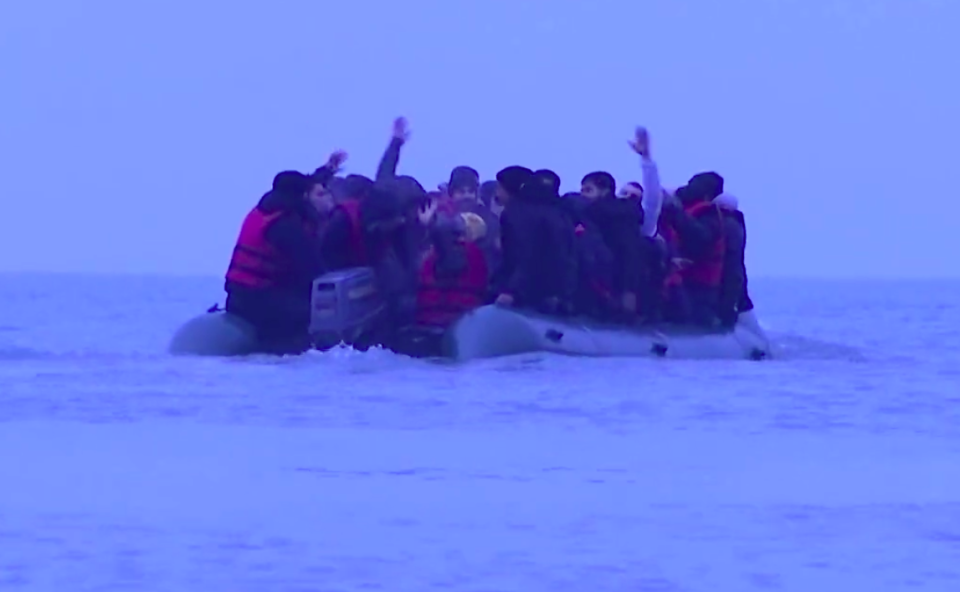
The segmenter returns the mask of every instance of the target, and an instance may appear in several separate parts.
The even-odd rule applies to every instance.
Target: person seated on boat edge
[[[464,213],[448,219],[441,220],[431,228],[431,247],[420,268],[415,321],[416,326],[441,332],[465,314],[483,305],[489,276],[489,269],[483,253],[476,243],[486,232],[485,222],[474,213]]]
[[[713,200],[723,214],[726,245],[723,276],[718,300],[717,315],[723,327],[728,328],[735,326],[740,313],[746,313],[754,308],[748,293],[745,260],[746,234],[745,219],[738,206],[738,199],[730,194],[724,193]]]
[[[613,272],[615,261],[613,254],[593,221],[583,214],[590,202],[577,193],[572,192],[564,195],[562,201],[568,212],[574,226],[575,246],[577,261],[577,285],[573,301],[573,308],[575,313],[600,320],[609,321],[617,318],[620,307],[612,292]]]
[[[667,305],[675,322],[689,322],[702,327],[713,328],[719,324],[716,314],[720,288],[722,280],[726,246],[723,218],[719,208],[713,201],[723,190],[723,178],[715,172],[696,174],[686,185],[677,191],[678,204],[674,202],[665,202],[662,212],[666,223],[660,229],[680,254],[665,283],[671,288],[670,301]]]
[[[309,348],[308,330],[312,280],[324,270],[317,233],[318,217],[309,196],[321,179],[329,179],[347,156],[339,152],[331,156],[325,172],[319,171],[310,177],[295,171],[284,171],[275,176],[271,188],[245,218],[225,276],[226,311],[250,323],[256,332],[261,351],[273,353],[299,353]]]
[[[645,279],[644,249],[639,230],[642,222],[639,209],[632,203],[616,198],[616,182],[609,172],[599,171],[585,175],[581,182],[581,193],[589,202],[584,211],[584,217],[592,222],[613,254],[613,268],[611,288],[617,302],[621,321],[631,323],[635,321],[638,310],[637,296]]]
[[[523,184],[518,194],[511,196],[501,217],[501,234],[503,258],[509,272],[498,279],[496,303],[500,305],[513,305],[555,315],[570,314],[577,281],[576,261],[573,228],[559,196],[560,178],[552,171],[544,169],[534,172]]]

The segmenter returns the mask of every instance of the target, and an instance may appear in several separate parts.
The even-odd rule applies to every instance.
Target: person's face
[[[642,188],[637,186],[633,184],[628,184],[624,189],[623,195],[627,199],[639,201],[642,200],[643,194]]]
[[[589,182],[581,183],[581,195],[585,198],[592,201],[598,199],[603,196],[603,192],[594,184]]]
[[[473,202],[477,201],[477,189],[473,187],[461,187],[451,190],[450,195],[451,199],[455,201],[469,201]]]
[[[333,210],[335,205],[332,194],[320,183],[315,183],[307,194],[307,199],[316,210],[322,214],[326,214]]]
[[[494,202],[500,206],[501,208],[507,204],[510,198],[508,191],[498,182],[495,189]]]

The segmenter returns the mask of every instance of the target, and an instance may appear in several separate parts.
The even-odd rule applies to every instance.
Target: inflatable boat
[[[577,356],[602,357],[661,357],[691,359],[765,359],[771,356],[770,343],[752,314],[745,314],[732,330],[714,332],[693,328],[666,325],[659,329],[626,327],[600,323],[590,319],[559,319],[531,312],[495,306],[485,306],[462,318],[444,338],[445,356],[461,361],[536,352],[547,352]]]
[[[439,357],[462,361],[539,352],[595,357],[659,357],[689,359],[764,359],[772,356],[771,345],[752,312],[743,314],[732,330],[714,332],[679,326],[667,326],[657,329],[624,327],[581,318],[555,318],[525,310],[489,305],[469,313],[442,334],[416,328],[403,332],[395,343],[386,343],[387,348],[416,357]],[[373,272],[365,267],[326,274],[314,281],[309,335],[317,348],[324,349],[343,343],[365,349],[374,343],[365,338],[383,317],[384,306],[378,295]],[[259,344],[253,327],[234,315],[215,307],[204,314],[190,320],[175,333],[169,349],[176,354],[225,356],[244,355],[268,351]]]

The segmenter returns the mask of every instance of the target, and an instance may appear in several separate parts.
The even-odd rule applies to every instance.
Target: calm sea
[[[177,325],[220,299],[221,280],[61,275],[0,275],[0,590],[56,591],[117,590],[188,592],[389,590],[538,591],[833,591],[960,590],[960,282],[751,281],[759,314],[782,351],[781,359],[758,363],[566,358],[534,354],[451,367],[382,353],[339,351],[282,359],[196,359],[168,357],[163,348]]]

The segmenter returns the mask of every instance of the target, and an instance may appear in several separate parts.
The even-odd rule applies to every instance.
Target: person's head
[[[351,199],[364,200],[369,195],[372,190],[375,182],[369,178],[362,175],[354,174],[346,176],[343,182],[343,191],[346,196]]]
[[[284,171],[279,173],[274,177],[271,191],[276,194],[286,197],[305,197],[311,186],[311,181],[309,177],[297,171]]]
[[[715,172],[705,172],[697,174],[690,178],[687,185],[687,198],[694,201],[711,201],[724,192],[724,178]]]
[[[466,212],[460,214],[464,227],[464,240],[468,242],[475,242],[485,236],[487,231],[487,227],[485,221],[477,214],[470,212]]]
[[[473,168],[465,166],[458,166],[452,170],[448,184],[448,192],[452,200],[457,201],[477,201],[479,188],[479,174]]]
[[[495,200],[501,205],[506,205],[510,199],[518,195],[522,187],[533,176],[533,170],[520,166],[510,166],[497,173],[496,178]]]
[[[522,194],[526,199],[535,200],[543,200],[560,199],[559,190],[561,182],[559,176],[553,171],[546,169],[541,169],[534,172],[522,188]]]
[[[620,197],[633,201],[641,201],[643,197],[643,188],[638,182],[628,182],[621,190]]]
[[[482,183],[481,185],[480,192],[480,199],[489,210],[494,214],[498,216],[502,213],[504,206],[497,197],[497,192],[498,182],[493,180]]]
[[[335,176],[330,178],[326,185],[327,190],[331,193],[332,198],[335,203],[340,203],[349,198],[346,189],[346,182],[344,177],[339,176]]]
[[[453,247],[464,239],[466,231],[464,219],[459,215],[442,214],[437,216],[434,223],[430,227],[429,234],[429,238],[432,245],[440,254],[450,251]]]
[[[389,233],[404,225],[406,221],[404,206],[396,191],[395,179],[387,181],[378,181],[371,189],[364,201],[361,210],[361,215],[364,227],[370,232],[379,233]]]
[[[615,195],[616,191],[616,183],[612,175],[606,172],[599,171],[590,173],[584,176],[581,182],[581,195],[591,201]]]
[[[497,182],[494,180],[489,180],[484,182],[480,185],[479,194],[479,199],[482,204],[488,208],[492,208],[495,203],[495,197]]]
[[[738,200],[736,196],[728,193],[723,193],[714,199],[713,201],[716,205],[725,210],[735,211],[738,210]]]
[[[333,195],[321,181],[315,177],[311,177],[310,182],[310,188],[307,192],[307,199],[316,210],[322,215],[327,215],[335,208],[335,203]]]
[[[413,212],[420,208],[427,200],[427,193],[423,186],[413,177],[408,175],[404,175],[395,178],[391,184],[391,190],[400,203],[403,209],[408,212]]]

